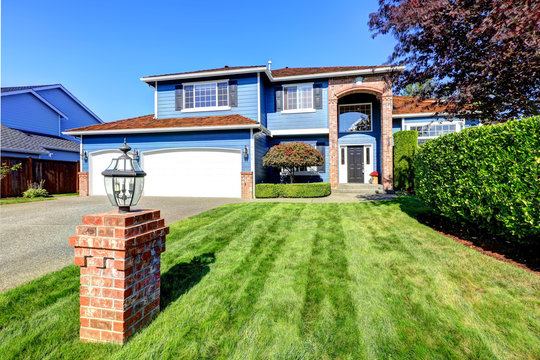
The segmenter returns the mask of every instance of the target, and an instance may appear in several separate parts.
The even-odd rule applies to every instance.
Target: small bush
[[[418,133],[413,130],[408,131],[399,131],[394,134],[394,184],[396,189],[403,190],[410,190],[413,188],[414,180],[413,161],[417,149]]]
[[[467,129],[458,133],[450,134],[429,141],[419,148],[414,160],[415,176],[415,190],[418,196],[438,212],[450,219],[474,224],[494,234],[503,234],[514,241],[525,242],[539,241],[540,235],[540,115],[526,119],[513,121],[503,124],[485,126]]]
[[[45,180],[41,180],[40,183],[35,183],[29,184],[29,185],[27,190],[23,192],[23,197],[28,198],[42,197],[46,197],[49,195],[47,190],[43,188]]]
[[[280,196],[280,188],[282,184],[257,184],[255,187],[255,194],[256,198],[276,198]]]
[[[322,197],[330,195],[331,191],[330,183],[297,183],[295,184],[257,184],[255,187],[255,194],[256,198],[275,198],[279,197],[288,198],[305,198]]]

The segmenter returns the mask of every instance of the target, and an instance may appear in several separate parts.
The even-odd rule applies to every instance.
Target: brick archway
[[[376,95],[381,104],[381,161],[382,183],[385,189],[389,190],[393,189],[393,165],[392,124],[392,88],[390,80],[380,77],[367,77],[360,83],[353,77],[344,77],[342,78],[333,78],[329,79],[328,88],[329,114],[329,122],[330,180],[332,188],[337,188],[338,182],[338,102],[341,97],[355,93],[368,93]]]

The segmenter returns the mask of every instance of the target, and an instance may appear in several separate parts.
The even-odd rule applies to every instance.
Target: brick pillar
[[[78,182],[79,196],[88,196],[89,194],[89,189],[88,172],[79,172],[77,173],[78,177]]]
[[[392,120],[393,100],[391,90],[390,93],[382,96],[381,107],[382,107],[381,126],[381,146],[382,150],[381,152],[382,162],[381,166],[382,174],[382,184],[385,190],[393,190],[393,145],[392,140],[393,136],[392,129]]]
[[[333,98],[329,100],[329,148],[330,164],[329,162],[331,188],[337,188],[338,186],[338,123],[338,110],[337,112],[338,98]]]
[[[77,226],[77,235],[69,237],[69,245],[75,247],[75,265],[80,266],[80,341],[123,343],[159,312],[160,294],[160,254],[165,251],[165,237],[170,229],[165,226],[159,210],[143,210],[120,214],[117,210],[83,216],[81,226]]]
[[[241,174],[241,198],[244,199],[252,199],[253,197],[253,172],[251,171],[242,171]]]

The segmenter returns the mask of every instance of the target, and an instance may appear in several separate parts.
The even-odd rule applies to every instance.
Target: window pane
[[[297,109],[297,87],[285,87],[284,90],[284,110],[292,110]]]
[[[193,90],[193,86],[185,86],[184,89],[185,104],[185,108],[192,108],[194,107]]]
[[[372,131],[371,104],[348,104],[346,105],[339,105],[339,120],[343,124],[339,126],[347,128],[341,131]]]
[[[216,83],[210,84],[200,84],[194,86],[195,100],[195,108],[204,107],[211,107],[216,106]]]
[[[313,97],[312,93],[313,87],[311,86],[307,86],[298,88],[299,90],[299,95],[300,99],[299,104],[299,109],[312,109],[313,107]]]
[[[228,104],[228,84],[226,83],[219,83],[217,84],[218,92],[218,106],[227,106]]]

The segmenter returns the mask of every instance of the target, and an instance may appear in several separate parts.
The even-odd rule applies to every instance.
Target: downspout
[[[154,84],[155,89],[154,102],[155,100],[154,110],[155,114],[154,118],[157,119],[158,117],[158,92],[157,81],[155,81]]]
[[[255,181],[256,177],[255,160],[255,151],[254,138],[253,129],[250,129],[250,154],[251,169],[253,174],[252,189],[253,198],[255,198]]]
[[[84,160],[83,151],[83,136],[81,133],[80,138],[80,167],[79,171],[82,172],[83,170],[83,164]]]

